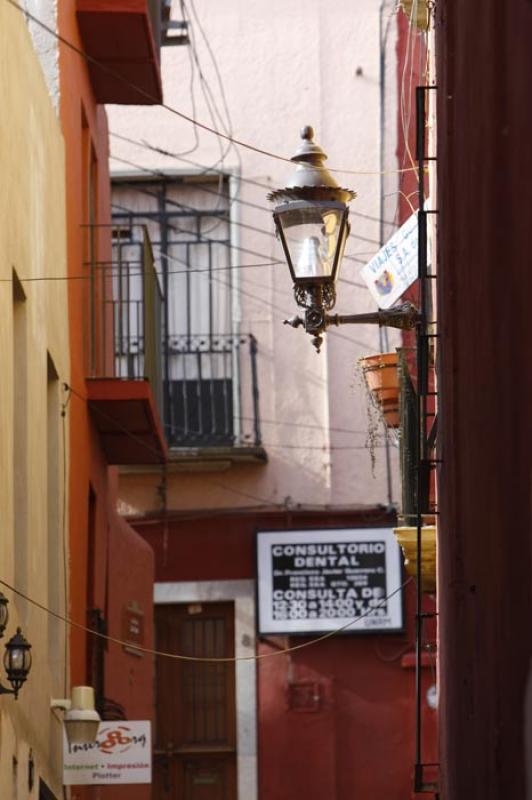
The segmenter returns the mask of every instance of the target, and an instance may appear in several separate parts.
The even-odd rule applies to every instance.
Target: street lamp
[[[7,677],[13,688],[11,690],[6,688],[0,684],[0,694],[13,694],[16,700],[18,697],[18,692],[27,678],[32,664],[31,649],[31,645],[24,637],[19,626],[14,636],[5,644],[4,667],[6,671]]]
[[[59,708],[65,711],[64,720],[64,726],[67,739],[70,744],[81,743],[91,743],[97,740],[98,731],[101,720],[100,716],[95,709],[95,697],[94,688],[90,686],[77,686],[72,688],[70,699],[52,699],[50,705],[52,709]]]
[[[314,132],[312,126],[305,126],[301,132],[302,144],[292,160],[297,166],[287,186],[268,195],[268,199],[276,204],[273,213],[277,235],[281,242],[294,285],[294,293],[297,304],[306,310],[304,318],[297,316],[284,321],[293,327],[303,326],[312,337],[315,348],[319,352],[323,340],[322,335],[330,325],[370,323],[400,328],[413,328],[419,321],[418,312],[411,303],[370,314],[348,315],[329,314],[336,302],[336,286],[340,265],[350,228],[348,220],[348,202],[356,196],[353,191],[341,187],[323,164],[327,156],[320,146],[314,143]]]

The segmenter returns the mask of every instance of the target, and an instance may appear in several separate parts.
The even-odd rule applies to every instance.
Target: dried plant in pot
[[[399,397],[398,352],[389,352],[370,355],[360,358],[359,362],[364,378],[367,389],[378,405],[388,427],[395,428],[399,426]]]

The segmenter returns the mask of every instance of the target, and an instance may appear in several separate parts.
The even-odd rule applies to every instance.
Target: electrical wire
[[[215,168],[215,166],[206,166],[198,162],[183,157],[179,154],[149,143],[147,140],[137,140],[110,130],[109,136],[133,145],[145,150],[156,153],[170,159],[187,164],[202,171],[193,175],[200,177],[204,175],[208,175],[213,172],[219,172],[225,177],[229,177],[226,173]],[[271,192],[272,188],[271,184],[264,183],[252,178],[232,174],[231,178],[239,184],[247,184]],[[397,222],[392,222],[351,209],[349,214],[375,222],[384,224],[391,227],[397,227]],[[261,210],[266,210],[266,207],[254,204],[250,201],[238,200],[239,203],[245,205]],[[167,179],[173,177],[167,173],[164,173]]]
[[[191,50],[189,47],[188,51],[190,72],[189,87],[189,92],[191,99],[192,117],[195,118],[197,114],[196,106],[195,87],[195,66]],[[181,152],[179,156],[185,156],[196,152],[199,147],[199,137],[196,125],[193,125],[194,143],[192,147],[187,150]]]
[[[167,270],[166,275],[184,275],[202,273],[231,271],[237,269],[248,269],[280,265],[282,261],[269,261],[253,264],[235,265],[231,265],[223,267],[201,268],[193,267],[183,270]],[[67,276],[49,276],[21,277],[17,278],[22,282],[70,281],[71,280],[91,280],[91,275],[69,275]],[[106,276],[116,276],[123,275],[123,270],[116,266],[114,261],[108,262],[99,261],[95,262],[84,262],[85,267],[92,267],[105,271]],[[139,267],[139,272],[128,271],[128,276],[133,277],[139,277],[143,275],[142,269]],[[0,278],[0,283],[11,283],[13,278]],[[166,256],[170,260],[178,260],[174,257]],[[133,264],[129,260],[128,265]],[[180,260],[179,263],[187,263]],[[162,275],[159,271],[158,276]]]
[[[231,269],[239,270],[241,265],[233,265],[229,267],[222,267],[201,269],[191,267],[188,262],[175,256],[163,252],[155,241],[152,246],[159,248],[158,258],[163,258],[167,261],[175,262],[185,266],[185,270],[174,272],[166,271],[166,274],[178,274],[190,272],[202,272],[223,271]],[[236,250],[260,258],[268,258],[267,254],[231,243],[203,237],[200,233],[197,239],[190,242],[171,242],[170,245],[191,244],[216,244],[222,246],[227,246],[229,250]],[[124,216],[130,220],[132,216],[137,220],[145,220],[145,224],[152,222],[159,224],[152,214],[139,212],[113,202],[111,207],[117,209],[120,213],[114,215],[115,219]],[[338,281],[355,287],[367,289],[366,284],[340,277]],[[260,264],[250,265],[242,265],[245,268],[259,266],[272,266],[284,263],[278,260],[271,260]],[[165,225],[167,229],[175,232],[189,234],[190,232],[180,228],[166,221]],[[367,262],[352,256],[343,256],[364,264]],[[144,224],[140,222],[133,222],[134,226]],[[95,262],[101,264],[110,262]],[[116,226],[120,228],[120,223]]]
[[[272,449],[303,450],[316,450],[325,452],[347,450],[368,450],[370,445],[332,445],[325,443],[320,445],[310,444],[301,444],[279,443],[261,442],[261,446]],[[199,434],[200,432],[167,423],[163,423],[163,427],[167,430],[173,433],[183,434],[187,433],[194,434]],[[387,445],[383,444],[374,446],[381,449]],[[319,428],[324,432],[328,429],[324,427]],[[362,431],[360,435],[368,434]]]
[[[233,663],[247,661],[257,662],[275,656],[283,655],[304,649],[336,636],[367,617],[375,616],[375,610],[384,607],[388,601],[404,589],[412,581],[414,577],[410,577],[372,608],[358,616],[353,618],[343,625],[318,637],[302,643],[285,648],[247,656],[221,657],[204,657],[192,656],[144,647],[98,631],[76,621],[67,616],[54,611],[15,587],[0,577],[0,585],[22,598],[35,607],[74,628],[101,639],[147,655],[189,662],[204,663]]]
[[[227,100],[224,84],[221,76],[221,72],[214,53],[204,29],[202,25],[196,9],[194,0],[189,0],[191,9],[197,25],[203,38],[213,64],[220,91],[220,94],[227,118],[228,126],[231,133],[232,133],[232,122]]]
[[[199,75],[201,89],[209,114],[213,126],[216,126],[216,115],[225,133],[232,137],[233,133],[230,120],[227,127],[218,109],[216,101],[203,73],[196,47],[194,30],[186,10],[185,0],[181,0],[181,5],[183,18],[188,24],[190,43],[190,51]],[[223,170],[225,161],[226,156],[233,147],[231,142],[224,148],[222,140],[218,138],[217,140],[220,148],[220,158],[216,163],[221,165]],[[221,203],[223,178],[220,174],[219,183],[219,193],[220,199],[217,202],[218,207]],[[214,223],[205,233],[213,232],[220,223]],[[238,159],[238,152],[235,147]]]
[[[168,175],[161,171],[148,168],[126,159],[110,154],[110,159],[124,163],[161,180],[168,181]],[[276,235],[272,230],[261,228],[236,220],[227,220],[227,222],[240,228],[251,230],[257,233],[276,239]],[[119,186],[127,185],[131,190],[150,197],[157,197],[157,193],[142,188],[142,182],[136,181],[124,181],[120,180]],[[174,199],[165,198],[165,202],[169,205],[174,206],[184,211],[197,212],[196,208],[184,204]],[[356,239],[371,244],[379,245],[379,241],[351,232],[350,239]],[[219,196],[216,192],[207,189],[201,184],[193,184],[196,190]],[[346,253],[342,258],[364,264],[367,262]],[[207,216],[217,213],[219,209],[204,208],[200,210]],[[271,209],[253,204],[254,208],[271,214]],[[250,205],[245,201],[232,200],[245,205]],[[132,214],[138,215],[139,212],[131,210]],[[230,209],[224,211],[228,213]]]
[[[260,297],[239,287],[234,286],[230,283],[226,283],[215,276],[209,275],[209,281],[214,281],[220,285],[243,296],[256,301],[261,305],[269,307],[278,312],[291,316],[292,312],[282,308],[277,305],[266,300],[261,295]],[[332,336],[336,339],[340,339],[362,347],[368,347],[367,343],[336,331],[329,331],[327,335]],[[175,256],[171,256],[160,251],[158,256],[166,261],[174,261],[187,267],[187,262],[180,259]],[[264,255],[254,251],[246,250],[246,252],[259,256]],[[239,250],[245,248],[235,248]],[[141,214],[140,218],[143,218]]]
[[[76,397],[89,405],[94,412],[103,419],[111,423],[126,436],[140,445],[147,451],[153,453],[157,458],[159,462],[163,461],[161,452],[143,439],[130,431],[116,420],[97,406],[91,404],[88,398],[77,391],[66,383],[64,383],[65,390],[68,389]],[[264,498],[248,492],[227,485],[211,479],[209,483],[237,495],[258,501],[264,505],[270,507],[274,504]]]
[[[245,290],[240,287],[236,287],[231,284],[221,280],[215,276],[209,276],[209,281],[213,281],[230,290],[235,291],[242,296],[255,301],[262,306],[267,306],[277,312],[280,312],[290,317],[293,311],[284,309],[276,304],[268,301],[263,298]],[[338,339],[343,340],[364,348],[369,346],[366,342],[348,336],[337,331],[327,331],[327,335]],[[160,253],[160,256],[169,260],[176,260],[180,263],[185,263],[176,258]],[[247,284],[250,282],[245,279]]]
[[[163,171],[146,167],[128,159],[110,153],[110,159],[126,164],[141,172],[146,173],[160,180],[171,182],[173,178]],[[117,185],[120,186],[126,185],[133,190],[151,197],[157,197],[155,193],[142,188],[142,182],[131,180],[125,180],[121,179]],[[232,224],[255,231],[261,234],[276,238],[274,233],[270,230],[253,226],[237,221],[232,221]],[[271,215],[271,208],[247,201],[234,199],[233,202],[253,208]],[[354,238],[371,244],[380,245],[379,239],[374,239],[357,234],[350,231],[350,238]],[[209,189],[201,183],[193,183],[194,189],[218,197],[220,196],[218,192]],[[175,200],[167,199],[166,203],[176,206],[185,210],[196,210]],[[212,209],[204,209],[207,211],[212,211]],[[349,256],[344,256],[344,258],[349,258]],[[350,214],[353,213],[350,208]]]
[[[232,243],[228,239],[226,243],[218,240],[206,238],[206,240],[200,233],[196,241],[191,242],[197,244],[207,244],[211,243],[220,244],[225,244],[228,248],[259,258],[267,259],[272,258],[268,254]],[[114,215],[115,219],[120,216],[124,216],[130,219],[133,217],[137,220],[145,220],[148,222],[158,222],[153,218],[157,216],[157,212],[137,212],[116,202],[111,204],[113,209],[114,208],[124,213]],[[165,224],[168,230],[172,230],[177,233],[185,233],[190,234],[190,231],[186,231],[180,228],[173,223],[166,222]],[[198,211],[190,207],[191,211]],[[238,265],[234,268],[238,269]],[[365,261],[360,263],[366,263]]]
[[[84,59],[90,64],[97,66],[101,71],[116,79],[129,88],[134,90],[141,96],[178,117],[212,134],[243,148],[270,158],[287,163],[292,163],[291,158],[282,155],[228,135],[163,102],[159,102],[157,97],[140,87],[106,64],[91,56],[75,45],[65,37],[55,31],[34,15],[20,7],[15,0],[4,0],[10,5],[64,45]],[[372,171],[352,170],[337,168],[329,168],[329,172],[342,173],[348,175],[379,175],[381,171]],[[412,171],[412,166],[403,169],[390,171],[394,173]]]

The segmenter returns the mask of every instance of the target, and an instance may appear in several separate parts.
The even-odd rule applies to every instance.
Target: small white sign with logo
[[[63,785],[151,784],[151,723],[147,721],[100,722],[97,738],[94,743],[69,744],[63,732]]]
[[[387,309],[391,307],[418,277],[418,227],[417,214],[413,214],[399,229],[369,262],[361,270],[361,275],[380,308]]]

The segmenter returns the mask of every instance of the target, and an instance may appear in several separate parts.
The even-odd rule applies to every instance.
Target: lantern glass
[[[8,601],[6,597],[0,591],[0,637],[2,636],[7,625],[9,616],[8,605]]]
[[[342,256],[348,231],[347,216],[347,208],[344,203],[299,201],[286,203],[275,210],[274,215],[287,260],[295,283],[313,281],[319,282],[336,280],[339,263]]]
[[[6,646],[4,657],[4,665],[8,678],[11,682],[20,680],[24,681],[29,673],[32,664],[31,651],[30,653],[31,646],[22,635],[19,628],[17,634],[10,639]]]
[[[19,648],[14,648],[8,652],[7,658],[8,666],[9,670],[13,672],[20,671],[24,669],[25,661],[25,657],[24,651]]]

